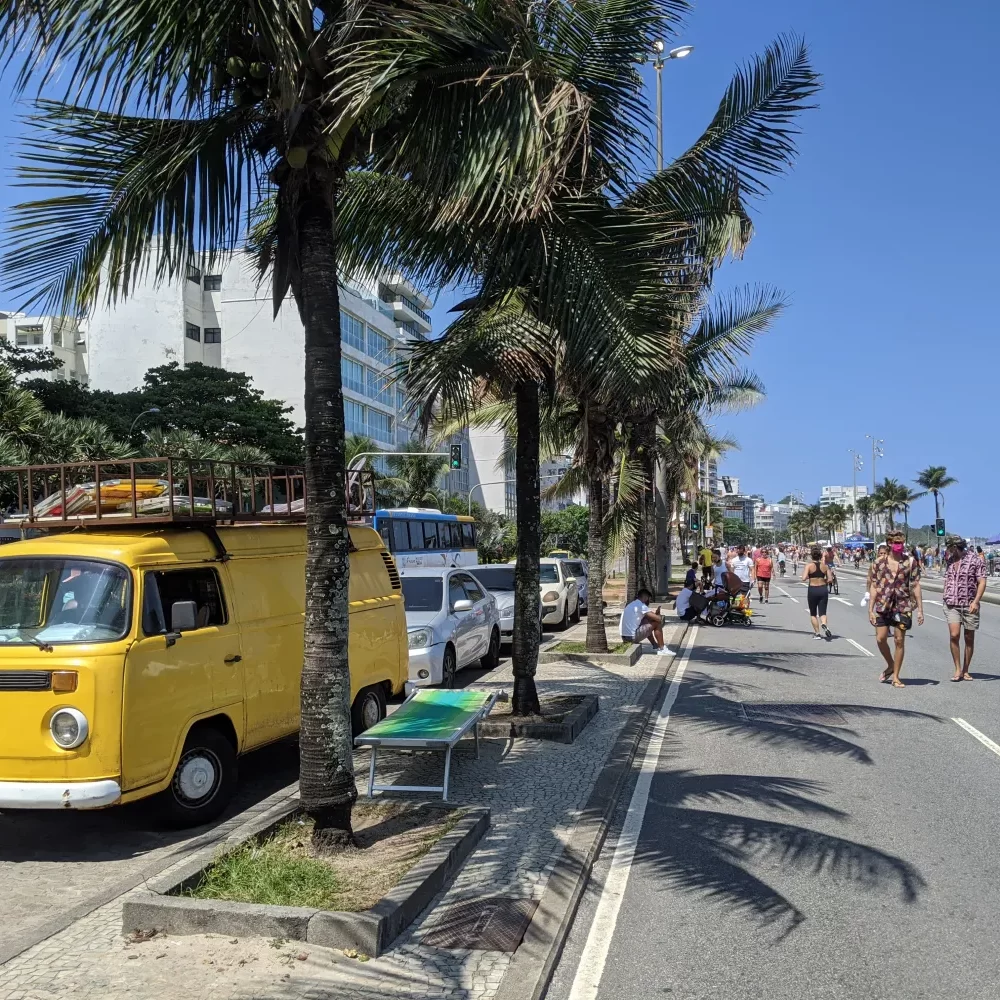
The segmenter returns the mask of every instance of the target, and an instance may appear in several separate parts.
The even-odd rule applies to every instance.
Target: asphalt
[[[785,580],[756,617],[754,627],[700,628],[670,719],[633,864],[597,993],[573,992],[578,967],[632,790],[627,790],[547,995],[550,1000],[627,1000],[652,997],[790,1000],[794,998],[990,998],[1000,996],[1000,939],[994,914],[1000,910],[1000,853],[996,841],[996,803],[1000,797],[1000,756],[953,720],[959,718],[1000,744],[1000,607],[984,606],[972,683],[949,683],[952,671],[939,595],[926,602],[927,622],[909,637],[901,690],[877,683],[880,664],[866,610],[859,606],[864,581],[841,576],[841,602],[830,603],[831,642],[812,640],[802,585]],[[790,705],[822,706],[821,714],[804,715]],[[773,714],[754,716],[753,705],[771,705]]]

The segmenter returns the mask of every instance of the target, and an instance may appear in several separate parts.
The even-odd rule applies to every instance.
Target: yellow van
[[[303,652],[305,529],[301,524],[250,524],[204,528],[137,526],[57,532],[0,547],[0,808],[98,808],[162,793],[167,817],[178,825],[196,825],[219,815],[236,788],[238,755],[298,731],[299,691]],[[349,646],[353,726],[359,732],[385,716],[386,697],[403,689],[407,674],[406,624],[399,575],[376,530],[351,525],[350,622]]]

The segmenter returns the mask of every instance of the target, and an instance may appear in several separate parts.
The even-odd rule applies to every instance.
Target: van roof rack
[[[2,523],[43,528],[107,528],[120,525],[225,525],[245,523],[304,523],[307,510],[307,492],[304,471],[301,466],[282,466],[223,461],[159,457],[0,467],[0,509],[14,507],[14,511],[0,517]],[[353,522],[373,517],[376,509],[375,475],[369,472],[354,472],[344,478],[348,517]]]

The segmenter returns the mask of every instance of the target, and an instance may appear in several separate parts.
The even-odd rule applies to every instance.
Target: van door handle
[[[239,663],[242,659],[242,655],[237,654],[230,656],[226,657],[224,661],[226,663]]]

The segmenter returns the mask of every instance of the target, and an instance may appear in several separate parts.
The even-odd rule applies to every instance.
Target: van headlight
[[[548,591],[543,595],[541,599],[543,603],[554,603],[558,601],[560,594],[556,591]]]
[[[427,629],[415,631],[408,633],[408,649],[418,649],[425,648],[431,644],[432,633]]]
[[[89,731],[89,725],[86,717],[78,710],[74,708],[63,708],[54,713],[50,721],[50,733],[55,743],[63,749],[73,749],[81,745],[87,738]]]

